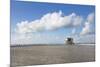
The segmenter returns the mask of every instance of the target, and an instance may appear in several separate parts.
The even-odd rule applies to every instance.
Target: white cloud
[[[89,23],[93,23],[94,21],[94,13],[90,13],[87,18],[87,20]]]
[[[94,31],[91,30],[91,26],[94,21],[94,13],[90,13],[87,17],[85,24],[80,34],[82,35],[86,35],[92,33]]]
[[[26,34],[19,34],[15,33],[11,35],[11,42],[12,46],[14,44],[28,44],[29,42],[29,45],[32,41],[31,37],[33,36],[29,34],[28,35],[27,37]]]
[[[83,18],[82,17],[77,15],[74,13],[72,13],[66,16],[63,16],[63,15],[62,11],[57,12],[49,13],[48,13],[42,16],[40,19],[34,20],[30,22],[28,21],[24,21],[17,23],[15,31],[18,33],[25,33],[34,32],[38,32],[48,30],[53,30],[58,29],[62,27],[68,27],[73,26],[71,27],[77,26],[81,24]]]
[[[25,44],[23,45],[27,44],[25,45],[32,44],[54,44],[59,43],[57,44],[62,43],[63,43],[63,37],[56,34],[47,34],[35,33],[23,34],[19,34],[15,33],[17,34],[12,34],[11,37],[11,45],[21,45]]]
[[[95,34],[89,34],[91,35],[79,36],[74,39],[76,39],[76,43],[87,44],[94,44],[95,42]]]
[[[75,26],[80,25],[83,20],[84,19],[80,16],[75,16],[77,17],[73,18],[73,25]]]
[[[74,36],[72,35],[76,36],[74,34],[79,34],[76,30],[81,27],[78,26],[82,26],[81,25],[84,20],[85,22],[84,26],[81,32],[79,33],[82,35],[86,35],[91,33],[91,24],[93,24],[94,18],[94,13],[90,13],[85,20],[82,16],[77,15],[76,13],[72,13],[68,15],[64,16],[65,15],[61,12],[63,11],[58,11],[60,12],[56,12],[48,13],[44,15],[39,19],[34,20],[29,22],[28,20],[24,21],[22,21],[16,24],[16,26],[14,34],[11,35],[11,44],[31,44],[35,43],[33,44],[42,43],[40,44],[45,43],[55,43],[56,40],[56,44],[57,43],[61,41],[62,44],[64,40],[63,41],[64,37],[60,38],[62,37],[57,35],[53,35],[53,36],[48,34],[44,35],[41,34],[41,35],[38,33],[31,33],[34,32],[39,32],[43,31],[54,30],[64,27],[68,28],[70,27],[72,28],[71,32],[71,36]],[[88,42],[92,42],[93,41],[94,43],[94,39],[90,39],[91,38],[93,37],[89,37],[89,40]],[[85,38],[81,36],[81,40],[85,42],[86,42],[88,41],[84,41]],[[77,38],[76,40],[78,41]]]
[[[84,35],[90,33],[90,23],[86,22],[84,28],[82,30],[81,35]]]

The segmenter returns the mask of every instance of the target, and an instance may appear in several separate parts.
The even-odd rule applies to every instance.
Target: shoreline
[[[60,44],[26,44],[20,45],[16,44],[18,45],[10,45],[10,47],[19,47],[32,46],[95,46],[95,44],[76,44],[72,45]]]

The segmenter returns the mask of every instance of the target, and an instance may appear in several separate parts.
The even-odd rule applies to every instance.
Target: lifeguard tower
[[[74,45],[73,38],[68,37],[70,38],[65,39],[65,44],[68,45]]]

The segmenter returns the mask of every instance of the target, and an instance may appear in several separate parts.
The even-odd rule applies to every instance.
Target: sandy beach
[[[56,46],[58,45],[50,46],[41,46],[37,45],[39,46],[35,46],[29,45],[31,46],[11,46],[11,67],[21,66],[36,65],[51,64],[68,63],[83,62],[90,62],[95,61],[95,46],[93,45],[70,45]]]

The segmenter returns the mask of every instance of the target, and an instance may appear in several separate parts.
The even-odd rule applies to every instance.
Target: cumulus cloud
[[[85,35],[90,33],[90,23],[86,22],[85,25],[82,30],[81,35]]]
[[[63,15],[62,11],[58,11],[60,12],[56,12],[48,13],[44,15],[39,19],[31,21],[32,22],[26,21],[24,21],[17,23],[15,31],[18,33],[22,33],[37,32],[49,30],[54,30],[58,29],[62,27],[72,27],[79,26],[83,20],[83,18],[81,16],[77,15],[74,13],[72,13],[66,16],[63,16]]]
[[[85,39],[87,39],[83,37],[85,36],[80,36],[82,35],[86,35],[92,33],[92,32],[91,27],[93,26],[91,26],[94,22],[94,13],[90,13],[85,20],[82,16],[75,14],[77,13],[72,13],[68,15],[64,15],[62,11],[58,11],[60,12],[56,12],[48,13],[44,15],[39,19],[38,19],[31,21],[25,20],[27,21],[22,21],[16,24],[14,35],[11,36],[11,44],[27,44],[31,43],[29,44],[36,43],[34,44],[41,43],[55,43],[55,41],[60,43],[60,40],[62,44],[63,43],[63,39],[65,39],[65,34],[63,37],[58,35],[54,35],[52,36],[48,34],[43,35],[41,34],[42,35],[38,34],[43,31],[49,31],[56,30],[61,28],[66,27],[66,31],[68,27],[68,30],[70,26],[70,31],[71,31],[70,33],[72,37],[74,35],[75,36],[79,35],[79,36],[75,38],[81,37],[81,39],[83,42],[82,38]],[[79,29],[77,33],[77,29],[81,28],[81,26],[83,26],[84,24],[84,26],[81,31]],[[91,42],[93,41],[94,43],[94,38],[89,41],[87,42]],[[32,33],[34,32],[40,32],[38,33]],[[89,38],[91,37],[92,39],[92,34],[91,35]],[[68,33],[67,31],[66,33]]]
[[[87,18],[87,20],[89,23],[93,23],[94,21],[94,13],[90,13]]]
[[[82,35],[86,35],[92,33],[94,31],[91,30],[91,26],[94,21],[94,13],[90,13],[87,17],[86,21],[82,30],[80,34]]]

